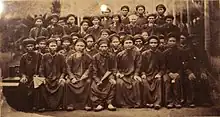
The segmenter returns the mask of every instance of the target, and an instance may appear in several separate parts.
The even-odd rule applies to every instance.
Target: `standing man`
[[[162,4],[160,4],[156,6],[157,15],[155,23],[160,26],[164,24],[165,24],[165,18],[164,14],[166,11],[166,7]]]
[[[121,9],[121,20],[123,25],[125,25],[129,24],[129,20],[128,15],[129,11],[129,7],[125,5],[126,6],[122,6]]]
[[[53,35],[59,35],[57,36],[62,37],[64,34],[64,30],[62,26],[58,24],[59,18],[60,17],[56,14],[52,14],[48,19],[48,20],[50,23],[50,24],[47,28],[47,29],[49,33],[49,37],[51,37]]]
[[[35,18],[35,27],[31,28],[30,32],[29,33],[29,37],[32,38],[36,39],[41,36],[43,36],[47,38],[49,37],[49,34],[47,29],[43,27],[43,18],[42,17],[39,17]]]
[[[141,5],[137,5],[136,8],[137,16],[138,16],[136,25],[137,24],[139,26],[141,26],[147,23],[147,19],[145,15],[145,6]]]

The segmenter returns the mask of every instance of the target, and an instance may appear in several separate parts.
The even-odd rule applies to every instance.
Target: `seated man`
[[[66,67],[64,55],[57,53],[57,41],[54,39],[52,38],[48,40],[48,44],[50,52],[43,55],[43,56],[40,68],[40,76],[45,77],[45,86],[42,90],[42,94],[46,103],[46,109],[55,110],[64,108],[63,107],[63,101],[64,83],[65,83],[64,76],[66,72]]]
[[[117,60],[117,73],[116,96],[116,102],[118,106],[123,107],[132,107],[136,108],[140,107],[141,103],[140,86],[140,82],[142,81],[139,75],[141,64],[141,55],[139,51],[138,52],[134,46],[133,39],[133,37],[129,35],[127,35],[124,39],[123,46],[125,50],[124,50],[119,53],[118,53],[116,58]]]
[[[153,107],[156,109],[160,109],[161,105],[162,98],[161,95],[161,80],[163,73],[164,68],[163,61],[162,53],[160,52],[158,48],[159,46],[159,40],[157,36],[150,36],[148,42],[150,49],[143,52],[142,55],[142,64],[141,71],[143,83],[143,100],[144,106],[151,107],[149,108]]]
[[[115,87],[116,83],[115,79],[116,71],[116,62],[114,57],[112,54],[108,53],[109,43],[107,40],[100,40],[98,43],[99,52],[95,55],[94,54],[93,69],[93,78],[94,82],[92,83],[91,90],[91,96],[90,98],[92,102],[92,105],[96,107],[95,110],[96,111],[100,111],[104,109],[104,104],[107,103],[108,107],[109,110],[112,111],[116,110],[116,109],[112,104],[115,94]]]

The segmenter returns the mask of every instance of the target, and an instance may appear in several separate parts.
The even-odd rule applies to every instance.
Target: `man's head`
[[[45,49],[46,47],[46,40],[47,38],[43,36],[39,36],[41,37],[38,37],[36,41],[38,45],[39,49]]]
[[[74,32],[75,33],[73,33],[70,35],[72,39],[72,43],[74,44],[78,38],[79,39],[81,36],[79,34]]]
[[[34,50],[34,49],[36,42],[33,38],[31,38],[23,40],[23,45],[25,48],[27,52],[33,52]]]
[[[50,38],[47,42],[49,49],[51,53],[55,53],[57,50],[57,40],[54,38]]]
[[[123,41],[123,45],[125,49],[131,49],[135,46],[132,45],[134,44],[133,41],[133,37],[130,35],[126,35]]]
[[[161,46],[165,45],[166,41],[165,43],[165,39],[164,35],[160,35],[159,37],[160,45]]]
[[[67,48],[71,45],[72,39],[70,36],[66,35],[64,35],[61,40],[62,40],[62,46],[65,48]]]
[[[117,23],[121,23],[121,18],[119,14],[114,14],[112,17],[113,22]]]
[[[109,8],[108,8],[104,11],[102,11],[103,16],[105,17],[109,17],[111,13],[111,9]]]
[[[139,48],[143,46],[144,42],[144,41],[143,37],[139,34],[138,34],[134,36],[134,45],[138,47]]]
[[[165,15],[165,20],[167,24],[172,24],[174,19],[174,16],[172,15],[167,15],[166,17]]]
[[[121,8],[121,12],[123,16],[127,16],[129,11],[129,7],[125,5],[126,6],[122,6]]]
[[[76,24],[77,19],[76,21],[76,16],[72,14],[68,14],[70,15],[67,15],[66,20],[67,24]]]
[[[99,25],[100,21],[101,21],[100,17],[96,16],[94,16],[93,18],[92,16],[92,21],[93,25]]]
[[[79,52],[83,52],[86,47],[86,41],[85,40],[80,38],[80,39],[77,40],[74,45],[76,51]]]
[[[80,24],[80,25],[84,31],[88,29],[89,27],[89,21],[87,20],[83,20]]]
[[[178,39],[176,35],[172,33],[170,33],[170,35],[169,33],[167,37],[168,39],[167,43],[169,47],[175,47],[177,44],[177,39]]]
[[[137,5],[136,8],[137,13],[141,15],[143,15],[145,12],[145,6],[141,5]]]
[[[138,16],[134,14],[132,14],[129,16],[129,20],[131,24],[135,24],[138,18]]]
[[[87,44],[87,48],[91,49],[94,45],[95,39],[92,35],[86,35],[84,38]]]
[[[164,15],[165,11],[166,11],[166,7],[162,4],[160,4],[156,6],[156,10],[159,15]]]
[[[101,52],[103,53],[107,53],[108,51],[109,46],[109,42],[106,40],[100,40],[98,43],[98,47]]]
[[[148,42],[149,45],[152,50],[156,50],[159,45],[160,41],[159,43],[159,38],[157,36],[153,35],[149,37]]]
[[[118,47],[120,44],[120,39],[119,35],[115,34],[111,34],[113,35],[110,35],[109,39],[111,43],[112,46],[114,47]]]
[[[43,21],[42,17],[37,17],[35,20],[35,25],[38,27],[43,25]]]
[[[110,30],[106,29],[102,29],[100,32],[100,38],[108,38],[109,34],[110,34]]]
[[[49,18],[51,23],[54,24],[56,24],[59,20],[59,16],[56,14],[52,14]]]
[[[147,19],[149,23],[154,23],[156,18],[156,15],[154,14],[149,14],[147,18]]]

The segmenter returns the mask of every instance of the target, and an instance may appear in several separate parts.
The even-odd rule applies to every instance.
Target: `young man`
[[[100,37],[98,38],[103,38],[108,39],[108,38],[110,34],[110,30],[108,29],[102,29],[100,32]]]
[[[92,19],[93,26],[88,28],[87,33],[93,35],[93,38],[94,36],[95,40],[99,40],[98,39],[100,35],[100,31],[104,28],[100,25],[101,18],[100,20],[100,17],[97,16],[93,16]]]
[[[48,41],[46,40],[47,38],[43,36],[39,36],[36,41],[38,46],[37,50],[36,51],[42,54],[44,54],[48,52],[49,52],[46,42]]]
[[[121,50],[122,52],[122,49],[120,41],[120,37],[116,34],[112,34],[112,36],[111,34],[109,38],[110,44],[110,52],[114,55],[116,56]]]
[[[34,80],[33,78],[38,75],[39,75],[39,67],[42,56],[40,53],[34,51],[34,48],[36,43],[34,39],[32,38],[28,39],[23,40],[23,46],[25,47],[26,51],[26,53],[22,55],[20,62],[20,69],[21,77],[19,87],[19,91],[21,91],[18,96],[18,101],[22,102],[21,103],[20,108],[22,111],[29,111],[32,109],[38,109],[42,108],[41,104],[40,104],[38,95],[39,89],[39,88],[34,89]]]
[[[172,108],[175,106],[176,108],[180,108],[182,107],[180,103],[181,93],[181,88],[180,81],[181,79],[180,72],[182,68],[182,63],[181,52],[177,45],[178,36],[177,38],[175,34],[174,34],[172,33],[168,35],[168,44],[169,48],[164,51],[164,55],[165,73],[164,77],[165,93],[165,99],[167,107],[168,108]]]
[[[35,27],[31,28],[30,32],[29,33],[29,37],[32,38],[36,39],[40,36],[44,36],[48,38],[49,37],[48,30],[47,29],[43,27],[43,18],[42,17],[39,17],[35,18]]]
[[[116,63],[115,58],[112,54],[108,53],[109,44],[107,40],[100,40],[98,43],[99,52],[95,55],[94,54],[93,69],[93,78],[94,82],[92,83],[91,90],[91,96],[90,98],[92,102],[92,105],[96,108],[93,110],[98,111],[100,111],[104,109],[104,104],[105,104],[109,105],[106,107],[111,111],[113,111],[117,109],[112,105],[115,94],[115,88],[116,82],[115,78],[116,74]]]
[[[148,23],[147,23],[142,26],[142,30],[143,30],[147,31],[149,35],[157,35],[158,31],[157,33],[157,28],[158,28],[156,24],[155,23],[156,15],[154,14],[149,14],[147,17],[147,19]]]
[[[141,29],[140,26],[139,26],[136,24],[138,16],[134,14],[131,14],[129,17],[129,19],[130,23],[125,26],[124,29],[127,35],[128,34],[133,35],[133,36],[137,34],[140,34],[141,33]]]
[[[64,33],[67,35],[69,35],[74,32],[77,33],[80,31],[80,27],[76,25],[76,23],[77,19],[75,15],[71,14],[69,14],[68,16],[67,14],[66,21],[66,25],[64,27]]]
[[[123,30],[124,30],[124,26],[121,22],[121,18],[120,15],[116,14],[115,13],[112,17],[112,19],[113,23],[111,24],[110,24],[109,28],[111,32],[119,34],[118,33]]]
[[[160,44],[159,45],[158,49],[162,52],[164,52],[165,51],[167,47],[166,42],[167,42],[164,35],[160,34],[162,35],[159,35]]]
[[[150,49],[143,52],[142,55],[142,60],[141,77],[143,81],[143,102],[144,106],[151,107],[149,108],[153,107],[156,109],[160,109],[161,107],[162,96],[161,87],[161,82],[164,70],[163,58],[162,53],[158,50],[159,44],[159,40],[157,36],[150,36],[148,40],[148,44]]]
[[[93,57],[96,53],[97,54],[98,51],[97,50],[95,46],[95,39],[91,34],[90,36],[89,34],[84,37],[84,38],[87,44],[85,51],[86,53]]]
[[[121,16],[122,24],[125,25],[129,24],[129,20],[128,15],[129,11],[129,7],[125,5],[126,6],[122,6],[121,9]]]
[[[144,50],[145,52],[146,47],[145,49],[144,42],[145,44],[143,37],[139,34],[138,34],[134,36],[134,45],[136,46],[137,52],[138,50],[141,54]]]
[[[129,35],[127,35],[124,39],[123,44],[124,50],[119,53],[118,54],[116,58],[117,60],[117,71],[116,78],[117,76],[116,93],[116,102],[118,106],[123,107],[132,107],[136,108],[140,107],[141,103],[140,87],[141,79],[139,76],[141,65],[141,56],[140,52],[136,51],[133,41],[133,37]]]
[[[40,68],[40,76],[45,77],[45,86],[42,91],[42,94],[46,103],[46,107],[44,108],[51,110],[55,110],[62,109],[63,107],[63,101],[64,89],[64,85],[65,81],[64,76],[66,72],[66,65],[64,56],[61,54],[57,53],[57,42],[55,39],[51,38],[52,39],[49,39],[47,43],[49,47],[50,52],[43,55],[43,56]]]
[[[57,35],[61,37],[64,35],[64,30],[62,26],[58,24],[59,18],[60,17],[56,14],[52,14],[48,19],[49,22],[50,20],[50,24],[47,28],[47,29],[49,33],[49,37],[51,37],[53,35]]]
[[[138,16],[136,24],[141,27],[143,25],[147,23],[147,19],[145,15],[145,6],[141,5],[137,5],[136,8],[137,16]]]
[[[166,11],[166,7],[162,4],[160,4],[156,6],[157,15],[155,23],[160,26],[164,24],[165,24],[165,18],[164,14]]]
[[[66,35],[65,35],[61,38],[62,48],[58,53],[63,54],[63,55],[65,58],[66,59],[70,56],[72,56],[70,55],[74,52],[71,50],[72,41],[72,38],[70,36]]]
[[[66,105],[66,109],[70,111],[77,108],[80,109],[84,108],[87,110],[91,110],[91,107],[89,107],[88,102],[89,95],[90,93],[91,79],[92,61],[92,57],[89,55],[85,53],[84,49],[86,48],[86,44],[85,40],[82,39],[78,39],[75,43],[74,47],[75,51],[67,60],[67,68],[68,76],[65,94]]]
[[[109,8],[107,8],[106,11],[102,11],[101,22],[101,26],[102,24],[104,29],[108,29],[110,25],[111,23],[112,25],[111,13],[111,9]]]
[[[88,21],[90,20],[83,20],[80,24],[80,30],[79,34],[83,37],[87,34],[87,31],[89,27],[90,22]]]

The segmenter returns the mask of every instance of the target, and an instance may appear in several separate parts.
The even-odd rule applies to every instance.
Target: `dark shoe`
[[[99,105],[93,110],[97,112],[100,111],[101,111],[105,108],[103,106]]]
[[[154,107],[155,110],[158,110],[162,107],[158,104],[155,104]]]
[[[85,108],[83,108],[87,111],[91,111],[92,109],[93,108],[89,106],[85,106]]]
[[[174,107],[173,103],[169,103],[167,106],[168,109],[170,109]]]
[[[67,109],[67,111],[73,111],[75,109],[71,106],[68,106]]]
[[[189,106],[190,108],[194,108],[195,106],[195,104],[190,104]]]
[[[180,104],[175,104],[175,107],[179,109],[180,108],[183,106]]]
[[[111,104],[108,105],[108,110],[112,111],[116,111],[116,107],[115,107]]]

